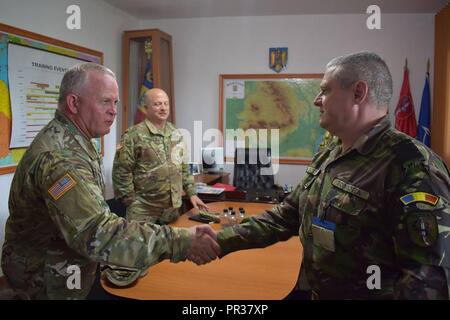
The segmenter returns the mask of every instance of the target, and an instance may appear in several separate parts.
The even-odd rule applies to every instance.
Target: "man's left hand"
[[[196,195],[194,195],[190,197],[191,204],[192,204],[194,208],[201,210],[203,210],[208,211],[209,209],[207,205]]]

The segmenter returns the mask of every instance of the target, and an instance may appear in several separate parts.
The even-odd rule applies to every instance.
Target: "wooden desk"
[[[229,179],[230,173],[226,172],[222,172],[222,173],[213,174],[203,173],[197,174],[199,175],[194,175],[194,179],[196,183],[201,182],[205,183],[209,185],[212,185],[216,183],[222,183],[227,184],[229,183]]]
[[[136,299],[153,300],[280,300],[287,296],[295,286],[300,268],[301,263],[302,249],[298,237],[293,237],[287,241],[277,243],[267,248],[246,250],[231,253],[219,260],[217,259],[206,265],[198,266],[188,261],[174,264],[166,260],[151,267],[148,274],[139,280],[132,287],[124,288],[111,288],[107,282],[102,282],[103,288],[108,292],[118,296]],[[244,208],[247,214],[257,214],[274,206],[269,204],[257,203],[227,202],[209,203],[210,211],[215,212],[222,211],[224,207]],[[179,227],[189,227],[198,223],[187,219],[192,212],[188,212],[180,217],[173,225]],[[218,224],[212,224],[216,230],[222,227]]]

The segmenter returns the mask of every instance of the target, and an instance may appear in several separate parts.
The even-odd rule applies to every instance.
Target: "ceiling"
[[[445,6],[449,1],[447,0],[102,0],[140,19],[160,19],[206,17],[239,16],[293,15],[302,14],[332,14],[361,13],[365,14],[368,6],[374,4],[378,5],[382,13],[435,13]]]

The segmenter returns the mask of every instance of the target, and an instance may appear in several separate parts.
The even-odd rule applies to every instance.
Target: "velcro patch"
[[[54,200],[58,200],[60,198],[67,192],[74,187],[77,183],[67,172],[66,174],[53,184],[48,191],[48,192],[52,197]]]
[[[439,197],[428,193],[422,192],[414,192],[416,193],[411,193],[400,197],[400,199],[404,205],[407,205],[411,203],[418,202],[423,202],[428,203],[434,206],[436,205],[439,199]]]
[[[436,243],[438,236],[438,228],[435,216],[427,212],[423,213],[413,213],[408,215],[406,219],[407,230],[411,241],[417,245],[421,247],[428,247],[433,245]]]

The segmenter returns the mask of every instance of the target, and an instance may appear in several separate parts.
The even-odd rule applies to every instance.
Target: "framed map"
[[[325,132],[319,125],[320,112],[318,107],[314,106],[313,102],[320,89],[320,84],[323,74],[279,74],[275,75],[255,74],[238,75],[232,74],[228,75],[220,75],[219,128],[222,132],[224,140],[227,161],[234,156],[234,146],[256,147],[255,142],[261,149],[261,144],[265,139],[272,152],[273,163],[277,159],[278,152],[278,163],[291,164],[309,164],[318,148]],[[256,142],[254,134],[255,130],[257,137]]]
[[[103,64],[103,53],[93,50],[0,23],[0,174],[4,174],[14,172],[17,165],[23,156],[27,148],[37,134],[54,116],[59,95],[59,86],[65,71],[76,63],[88,61]],[[92,140],[103,154],[103,137]]]

